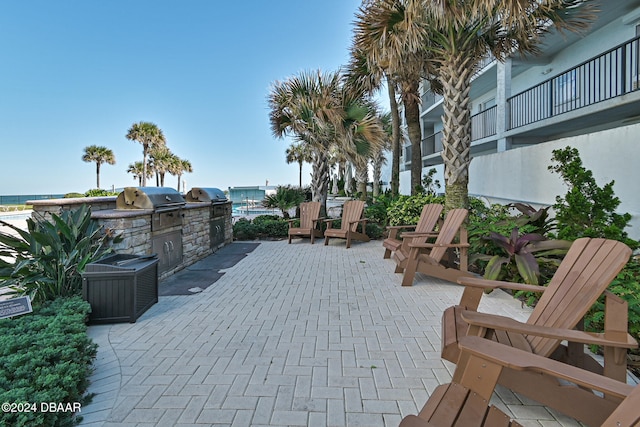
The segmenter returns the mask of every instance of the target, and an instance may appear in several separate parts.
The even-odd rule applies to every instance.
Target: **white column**
[[[503,136],[508,129],[510,121],[510,110],[507,104],[507,100],[511,95],[511,59],[509,57],[503,62],[498,61],[497,68],[496,108],[497,108],[496,114],[497,152],[505,151],[511,148],[511,139]]]

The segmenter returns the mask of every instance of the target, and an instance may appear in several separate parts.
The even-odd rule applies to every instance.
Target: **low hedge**
[[[85,403],[85,393],[88,386],[88,378],[91,372],[91,364],[97,353],[97,347],[87,335],[85,321],[90,311],[90,305],[79,297],[57,298],[34,308],[34,312],[11,319],[0,319],[0,402],[14,404],[14,408],[3,406],[3,411],[0,415],[0,425],[15,426],[71,426],[80,421],[69,408]],[[50,407],[54,403],[59,405]]]
[[[252,221],[245,218],[239,218],[233,226],[234,239],[238,240],[253,240],[259,238],[286,238],[288,235],[289,223],[281,217],[272,215],[263,215],[255,217]],[[371,239],[379,239],[383,234],[383,228],[377,224],[369,222],[368,221],[365,232]],[[336,219],[333,223],[333,228],[340,228],[341,219]],[[294,226],[299,226],[294,220]],[[360,230],[360,225],[357,229]]]

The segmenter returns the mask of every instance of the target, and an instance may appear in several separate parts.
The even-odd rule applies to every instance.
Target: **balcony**
[[[613,128],[640,121],[640,37],[636,37],[507,99],[506,109],[500,115],[498,107],[494,106],[472,116],[471,125],[472,154],[481,154],[495,152],[498,138],[510,138],[512,145],[537,143],[568,136],[573,136]],[[423,167],[441,163],[439,153],[442,149],[442,137],[440,132],[422,139]],[[435,115],[436,108],[423,113],[422,120],[431,121],[430,117]],[[411,162],[409,154],[404,165],[409,170]],[[505,131],[498,131],[501,120]]]

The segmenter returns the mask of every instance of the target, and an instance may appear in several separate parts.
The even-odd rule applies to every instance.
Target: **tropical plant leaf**
[[[529,252],[525,251],[521,251],[519,254],[515,254],[515,258],[516,266],[520,275],[527,284],[538,285],[539,283],[539,266],[537,261],[535,257]]]
[[[502,257],[495,255],[489,261],[485,269],[484,278],[490,280],[498,280],[503,265],[508,263],[510,260],[510,258]]]

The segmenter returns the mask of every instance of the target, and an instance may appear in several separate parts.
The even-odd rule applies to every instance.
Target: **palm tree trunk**
[[[443,143],[442,155],[445,167],[444,171],[446,196],[445,203],[445,210],[468,207],[468,183],[469,179],[471,122],[470,111],[470,85],[471,71],[470,60],[461,55],[453,58],[449,63],[442,66],[441,71],[444,98],[443,105],[444,114]]]
[[[303,163],[301,160],[299,163],[299,187],[302,188],[302,177]]]
[[[98,162],[96,162],[96,164],[97,186],[97,187],[95,188],[100,189],[100,163]]]
[[[389,76],[387,76],[387,85],[389,97],[391,118],[392,120],[392,145],[391,186],[392,197],[396,198],[399,194],[399,182],[400,160],[400,119],[398,105],[396,98],[395,84]]]
[[[321,216],[326,216],[326,208],[328,185],[329,172],[328,159],[326,152],[317,148],[313,155],[311,186],[312,196],[312,201],[317,201],[321,203]]]
[[[146,186],[147,166],[148,149],[148,145],[143,144],[143,172],[142,177],[141,186],[144,187]]]
[[[415,81],[409,85],[408,90],[403,98],[404,105],[405,119],[407,126],[408,134],[412,149],[411,162],[411,195],[416,194],[416,190],[421,185],[422,165],[421,140],[420,116],[419,95],[419,82]]]
[[[355,174],[357,185],[357,190],[360,194],[360,200],[366,201],[367,195],[368,170],[368,169],[366,160],[362,162],[357,162],[355,166],[356,170]]]
[[[372,174],[373,178],[373,193],[372,191],[373,198],[379,196],[380,192],[381,170],[384,157],[382,150],[379,150],[375,155],[372,162],[373,166]]]

